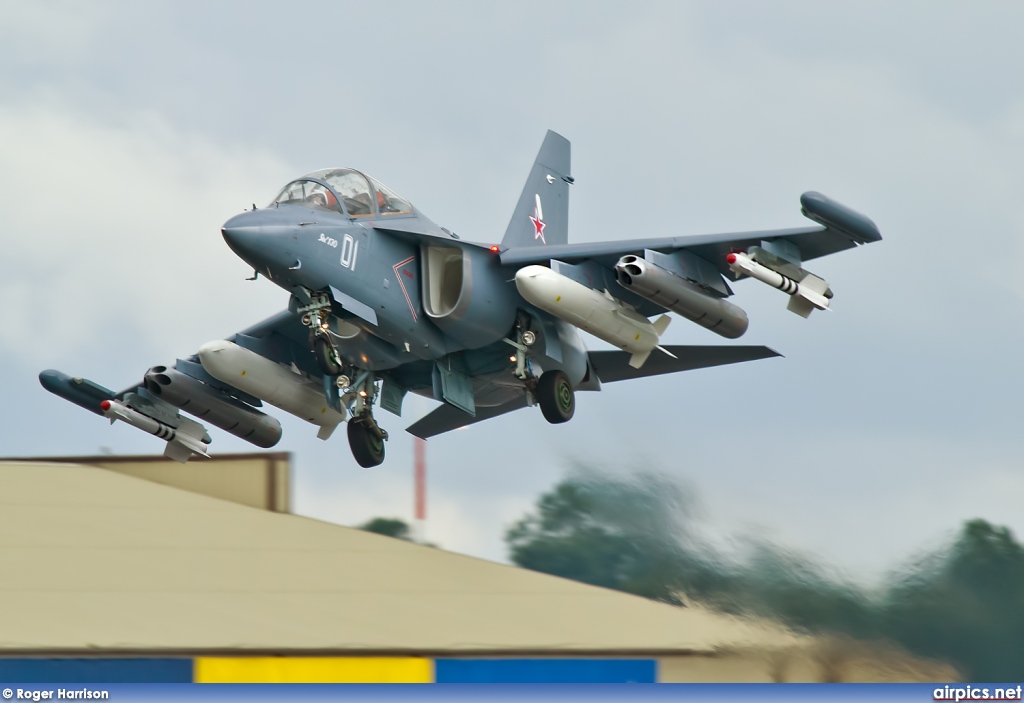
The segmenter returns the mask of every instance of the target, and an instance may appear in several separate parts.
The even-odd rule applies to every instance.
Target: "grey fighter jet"
[[[731,340],[747,331],[747,314],[730,301],[732,283],[745,276],[784,291],[790,310],[802,316],[828,307],[833,294],[826,281],[803,268],[806,261],[882,239],[873,221],[814,191],[801,195],[802,212],[816,224],[800,228],[740,233],[582,243],[568,242],[568,196],[572,183],[569,141],[548,131],[501,243],[473,243],[432,222],[412,203],[360,171],[344,168],[319,170],[288,183],[268,206],[235,215],[220,230],[229,247],[261,276],[289,293],[289,308],[228,338],[203,345],[194,356],[149,369],[141,382],[119,392],[51,369],[39,374],[44,388],[94,413],[130,424],[167,441],[165,455],[181,462],[208,452],[207,422],[263,448],[275,445],[281,437],[280,422],[260,409],[265,402],[318,426],[318,437],[325,440],[343,422],[356,463],[368,468],[384,461],[386,433],[373,410],[375,406],[399,416],[408,392],[439,400],[441,405],[406,429],[421,439],[536,405],[548,422],[564,423],[573,417],[578,391],[598,391],[604,383],[778,356],[764,346],[678,346],[659,343],[673,313]],[[608,342],[619,351],[587,351],[580,329]]]

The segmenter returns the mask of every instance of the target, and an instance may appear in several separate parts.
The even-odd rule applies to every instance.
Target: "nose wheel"
[[[318,366],[324,375],[334,377],[341,375],[343,371],[343,365],[339,352],[330,335],[330,317],[331,305],[330,298],[324,293],[313,293],[305,290],[305,297],[309,300],[308,304],[297,307],[296,312],[300,314],[302,324],[309,329],[309,343]]]
[[[336,350],[330,340],[325,336],[314,336],[312,343],[312,349],[317,363],[322,373],[328,376],[336,377],[342,374],[343,368],[341,364]]]
[[[558,424],[566,422],[573,417],[575,408],[574,391],[567,375],[562,370],[552,370],[542,374],[537,382],[535,392],[538,403],[546,420],[552,424]]]

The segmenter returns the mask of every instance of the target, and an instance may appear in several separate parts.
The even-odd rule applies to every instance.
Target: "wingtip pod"
[[[38,377],[41,385],[48,391],[97,415],[103,414],[99,408],[99,402],[115,398],[115,392],[87,379],[79,377],[71,377],[55,369],[48,369],[41,372]]]
[[[842,232],[861,244],[878,241],[882,238],[877,225],[869,218],[862,214],[857,212],[818,192],[810,191],[802,194],[800,199],[802,213],[810,219],[822,225]]]

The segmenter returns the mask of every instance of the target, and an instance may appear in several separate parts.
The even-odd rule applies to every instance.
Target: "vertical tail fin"
[[[549,130],[544,140],[502,241],[502,246],[507,248],[561,244],[568,243],[568,192],[572,179],[570,173],[570,143],[562,136]]]

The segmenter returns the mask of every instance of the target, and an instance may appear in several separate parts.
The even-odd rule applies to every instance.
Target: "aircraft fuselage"
[[[513,283],[514,271],[504,271],[496,254],[484,246],[459,240],[418,213],[402,221],[406,228],[412,218],[426,230],[436,230],[437,236],[424,245],[378,229],[379,220],[356,221],[342,214],[312,210],[292,205],[280,205],[241,213],[225,223],[221,231],[229,246],[261,275],[290,292],[331,290],[340,324],[338,347],[346,362],[376,371],[395,369],[416,360],[436,361],[461,352],[462,362],[470,369],[478,405],[497,405],[522,392],[522,382],[509,373],[513,349],[502,340],[510,335],[519,310],[528,312],[543,341],[534,358],[542,369],[562,369],[578,384],[587,374],[586,350],[576,329],[525,302]],[[411,391],[432,396],[431,365],[401,369]],[[431,275],[453,280],[425,281]]]

